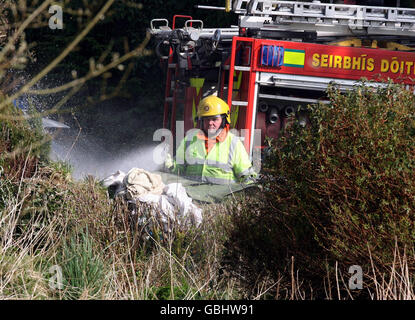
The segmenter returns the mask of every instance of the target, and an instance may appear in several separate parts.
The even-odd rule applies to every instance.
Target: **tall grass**
[[[218,277],[225,233],[223,226],[229,218],[228,208],[223,205],[206,207],[203,227],[196,229],[175,229],[172,233],[161,235],[155,227],[150,234],[132,218],[126,205],[122,201],[109,199],[106,191],[92,178],[77,183],[68,179],[66,169],[58,166],[41,168],[32,176],[14,181],[5,178],[1,179],[0,224],[1,247],[0,252],[1,269],[0,296],[6,299],[199,299],[234,299],[239,297],[234,280],[230,282]],[[62,289],[49,287],[49,281],[54,274],[49,273],[50,266],[59,266],[62,271]],[[148,208],[138,206],[139,214],[143,214]]]
[[[23,233],[19,231],[22,213],[25,209],[25,203],[30,195],[24,191],[21,180],[17,188],[12,188],[12,184],[4,178],[0,180],[0,188],[2,191],[0,218],[0,299],[46,299],[50,296],[48,283],[45,279],[44,270],[47,270],[48,260],[50,256],[48,253],[56,240],[56,230],[59,224],[58,219],[51,219],[48,224],[40,225],[38,220],[34,218],[29,222],[30,227],[26,228]],[[15,189],[16,193],[11,192]]]
[[[225,245],[231,225],[230,212],[235,205],[232,201],[224,204],[204,206],[204,222],[200,228],[173,233],[166,238],[158,240],[151,236],[144,238],[141,230],[128,217],[128,210],[123,203],[110,200],[96,182],[92,180],[67,185],[65,204],[60,207],[48,205],[56,211],[48,212],[47,205],[43,207],[43,215],[34,215],[31,220],[21,220],[31,208],[29,186],[41,176],[41,172],[28,179],[22,178],[16,185],[6,179],[1,179],[2,201],[0,228],[0,299],[7,299],[237,299],[241,298],[303,300],[322,298],[315,293],[320,289],[308,281],[301,269],[297,267],[295,257],[291,257],[286,266],[286,272],[280,272],[278,278],[262,275],[247,288],[242,281],[223,268]],[[334,265],[328,268],[327,274],[320,286],[325,288],[324,299],[357,299],[363,294],[371,299],[411,299],[415,297],[413,290],[414,277],[408,270],[408,253],[401,255],[402,250],[395,250],[394,262],[389,271],[377,267],[374,261],[370,270],[364,270],[364,290],[349,290],[348,285],[349,274]],[[59,289],[50,287],[49,282],[53,275],[49,271],[55,264],[62,269],[63,288]],[[86,199],[93,198],[94,208]],[[55,182],[60,173],[54,171]],[[45,221],[41,220],[48,216],[53,216]],[[232,271],[238,273],[238,267]]]

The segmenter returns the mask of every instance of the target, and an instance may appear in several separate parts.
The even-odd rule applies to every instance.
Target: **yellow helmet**
[[[231,121],[230,118],[230,110],[228,104],[224,101],[216,96],[212,95],[210,95],[201,100],[198,106],[197,113],[197,117],[199,118],[218,115],[222,115],[222,114],[226,115],[226,121],[229,125]]]

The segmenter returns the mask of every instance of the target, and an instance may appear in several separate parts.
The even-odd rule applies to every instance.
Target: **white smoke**
[[[72,166],[74,179],[82,179],[88,175],[92,175],[100,179],[104,178],[119,170],[127,172],[134,167],[141,168],[150,171],[154,171],[161,168],[160,164],[152,158],[156,145],[151,145],[144,147],[138,147],[128,151],[110,151],[104,147],[105,142],[100,142],[91,137],[84,135],[77,138],[77,134],[74,130],[70,129],[64,130],[52,140],[51,160],[58,160],[67,162]]]

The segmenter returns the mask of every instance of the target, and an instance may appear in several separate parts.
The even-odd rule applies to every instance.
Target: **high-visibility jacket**
[[[216,184],[228,184],[240,182],[252,182],[252,179],[256,177],[256,173],[253,169],[251,162],[244,146],[238,137],[228,131],[226,138],[222,142],[217,141],[207,154],[204,140],[198,138],[197,134],[190,134],[185,137],[180,144],[177,150],[173,170],[174,172],[194,180]]]

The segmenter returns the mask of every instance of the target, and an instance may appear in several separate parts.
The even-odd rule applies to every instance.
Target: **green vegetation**
[[[33,117],[29,120],[26,120],[22,112],[12,105],[8,105],[1,112],[2,116],[0,130],[0,170],[5,173],[14,172],[17,174],[20,173],[20,169],[26,166],[27,172],[31,172],[39,161],[47,161],[50,149],[49,138],[43,135],[41,125],[40,118],[36,118],[36,111],[32,109],[28,113]],[[0,94],[0,102],[5,100]]]
[[[372,89],[369,83],[363,83],[352,91],[341,95],[334,87],[329,90],[330,104],[311,107],[311,127],[303,128],[296,124],[287,130],[286,137],[270,142],[270,154],[265,164],[262,196],[245,204],[242,210],[233,215],[234,228],[230,233],[228,245],[229,268],[232,272],[237,266],[249,289],[257,281],[268,277],[277,283],[283,276],[296,280],[295,269],[298,273],[308,297],[325,297],[332,283],[340,282],[341,289],[335,295],[347,296],[347,281],[343,286],[339,273],[349,279],[348,268],[353,265],[361,266],[365,275],[364,287],[369,289],[379,297],[395,298],[405,293],[388,287],[399,283],[413,294],[413,279],[410,275],[415,266],[414,244],[415,236],[415,170],[415,99],[412,92],[400,86],[389,84],[385,88]],[[392,273],[406,268],[409,273],[402,273],[400,278]],[[369,295],[367,290],[358,290],[354,295]],[[377,292],[381,286],[386,286],[391,291]],[[397,277],[388,281],[386,275]],[[294,296],[301,296],[298,290]]]
[[[105,269],[104,268],[104,263],[99,253],[94,249],[94,242],[90,237],[87,231],[82,231],[79,236],[74,236],[67,241],[70,243],[64,243],[62,254],[59,265],[63,266],[63,274],[64,286],[67,288],[65,298],[74,299],[78,299],[83,296],[90,298],[100,298],[99,294],[102,289]]]

